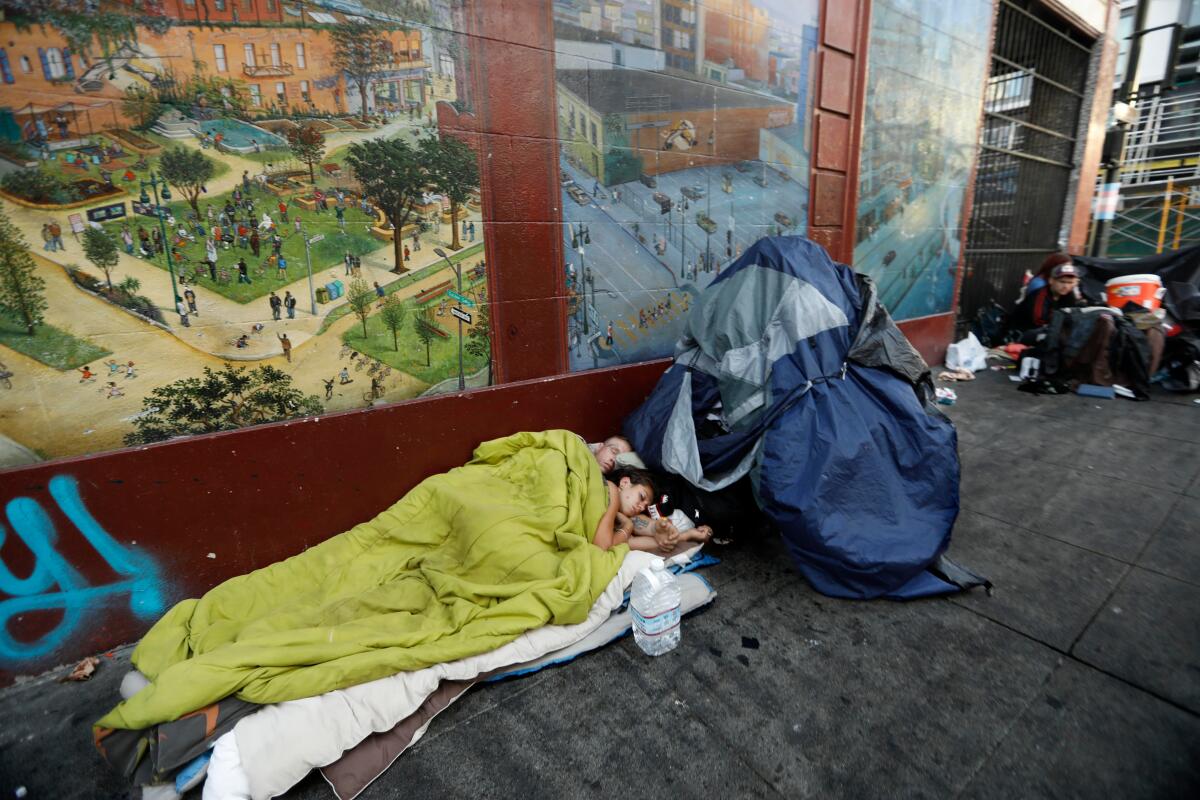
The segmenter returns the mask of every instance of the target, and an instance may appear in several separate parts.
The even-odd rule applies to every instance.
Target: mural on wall
[[[51,0],[17,4],[0,23],[0,467],[120,447],[490,383],[491,358],[478,157],[470,139],[449,133],[440,120],[470,109],[458,1],[328,0],[210,3],[181,0]]]
[[[34,561],[27,577],[18,579],[4,558],[0,556],[0,665],[10,665],[44,656],[62,647],[87,620],[88,616],[118,600],[127,602],[131,611],[139,617],[154,617],[166,609],[159,570],[150,555],[117,542],[90,513],[80,497],[77,481],[68,475],[57,475],[49,481],[48,490],[60,510],[105,564],[119,577],[116,581],[94,586],[56,550],[59,534],[44,508],[32,498],[18,497],[6,503],[7,524],[32,555]],[[41,634],[31,640],[13,635],[17,628],[42,627]],[[48,614],[54,618],[48,629],[39,615]],[[0,546],[4,545],[6,529],[0,524]]]
[[[806,233],[812,92],[819,0],[554,0],[555,56],[570,357],[572,369],[588,369],[670,355],[691,303],[743,250],[762,236]]]
[[[879,287],[882,299],[896,320],[950,312],[964,231],[963,204],[978,137],[992,15],[992,0],[968,0],[948,5],[937,0],[879,0],[872,5],[868,76],[862,144],[854,267],[873,278]]]

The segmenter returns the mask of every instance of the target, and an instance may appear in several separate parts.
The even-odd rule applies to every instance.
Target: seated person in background
[[[1009,321],[1010,327],[1023,333],[1022,341],[1030,332],[1048,325],[1055,309],[1095,305],[1085,297],[1080,289],[1079,272],[1073,264],[1068,262],[1058,264],[1051,269],[1048,281],[1034,288],[1037,278],[1032,281],[1024,297],[1018,304]],[[1032,341],[1025,341],[1027,345]]]

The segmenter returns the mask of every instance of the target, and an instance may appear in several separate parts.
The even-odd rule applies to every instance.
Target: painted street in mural
[[[336,9],[272,4],[273,17],[224,27],[152,16],[171,13],[150,2],[146,16],[128,16],[128,29],[96,28],[79,42],[81,19],[50,13],[35,26],[12,16],[0,23],[16,43],[0,52],[0,374],[0,466],[92,452],[265,421],[393,401],[458,387],[458,325],[449,291],[458,289],[477,305],[470,324],[463,326],[466,385],[484,385],[490,380],[487,299],[477,155],[444,131],[438,117],[452,109],[469,110],[469,91],[462,87],[462,52],[447,7],[440,3],[409,19],[339,1]]]
[[[991,0],[972,0],[948,6],[935,0],[882,0],[873,7],[870,46],[871,59],[864,124],[856,230],[855,269],[872,277],[880,289],[880,297],[895,319],[904,320],[951,311],[963,232],[962,208],[979,129],[992,5]]]
[[[93,586],[55,549],[61,537],[43,506],[29,497],[16,497],[6,504],[7,529],[0,524],[0,548],[11,531],[34,556],[33,568],[27,577],[19,579],[0,556],[0,664],[38,658],[51,653],[62,645],[86,623],[88,615],[119,602],[127,603],[130,610],[139,617],[154,617],[166,609],[159,570],[150,556],[135,548],[122,545],[92,516],[80,496],[77,481],[68,475],[57,475],[49,481],[48,489],[58,508],[101,559],[119,576],[121,580]],[[61,614],[53,627],[34,641],[20,640],[12,635],[13,628],[40,612],[53,612]]]
[[[811,91],[818,16],[818,3],[735,0],[594,3],[587,0],[558,0],[554,3],[557,92],[571,368],[585,369],[670,355],[695,297],[749,246],[763,236],[806,233],[808,210],[808,161],[811,144]]]

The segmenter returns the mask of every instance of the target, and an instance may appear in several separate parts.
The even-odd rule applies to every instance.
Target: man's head
[[[1075,290],[1079,284],[1079,273],[1073,264],[1066,263],[1055,266],[1051,273],[1050,284],[1052,293],[1056,296],[1063,296]]]
[[[654,487],[651,477],[647,472],[632,468],[620,468],[611,477],[617,485],[619,498],[619,511],[628,516],[634,516],[644,513],[654,496]]]
[[[616,466],[616,457],[621,454],[632,452],[632,448],[630,442],[622,436],[615,435],[610,437],[601,443],[594,443],[588,445],[604,473],[610,473]]]

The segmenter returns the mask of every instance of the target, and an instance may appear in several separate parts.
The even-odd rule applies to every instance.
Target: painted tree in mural
[[[424,161],[428,170],[428,179],[438,192],[442,193],[450,203],[452,239],[451,248],[456,250],[462,247],[459,236],[458,210],[468,199],[472,190],[479,186],[480,179],[477,159],[474,152],[467,144],[452,136],[447,135],[440,138],[430,137],[423,140],[419,146]]]
[[[413,216],[428,178],[420,151],[401,139],[380,140],[376,139],[350,145],[346,160],[366,197],[385,213],[393,228],[394,266],[392,272],[403,273],[403,230]]]
[[[368,96],[370,84],[376,73],[392,60],[391,43],[386,37],[386,31],[375,24],[347,21],[330,29],[334,46],[333,65],[336,70],[345,74],[349,83],[355,84],[359,91],[361,103],[361,119],[365,122],[368,118]]]
[[[436,335],[433,328],[430,323],[420,316],[414,317],[414,331],[420,341],[424,344],[426,351],[426,367],[430,366],[431,362],[431,345]]]
[[[367,327],[367,322],[373,302],[376,296],[372,288],[365,280],[355,279],[348,285],[347,300],[354,314],[359,317],[362,326],[364,339],[368,336]]]
[[[84,253],[90,262],[103,271],[108,288],[112,289],[111,271],[119,262],[119,252],[115,241],[103,229],[88,227],[84,232],[82,243]]]
[[[157,120],[158,116],[162,113],[163,107],[155,92],[140,84],[130,84],[124,91],[121,107],[123,113],[126,117],[136,120],[137,127],[143,129],[147,128]]]
[[[493,377],[490,341],[490,332],[489,305],[485,303],[480,303],[474,323],[470,330],[465,347],[466,352],[473,357],[488,360],[488,385],[492,384]]]
[[[13,225],[4,212],[0,209],[0,310],[12,315],[25,326],[28,334],[32,336],[37,325],[42,324],[47,305],[44,295],[45,282],[35,271],[35,265],[27,244],[19,230]]]
[[[126,445],[137,445],[160,441],[180,436],[222,431],[320,413],[323,405],[315,395],[307,395],[292,386],[292,376],[268,364],[251,370],[226,364],[219,371],[205,366],[202,377],[185,378],[154,389],[143,400],[142,411],[133,418],[134,430],[125,436]]]
[[[159,170],[162,177],[179,191],[197,216],[201,217],[198,202],[199,195],[206,190],[205,185],[213,176],[215,172],[214,162],[198,150],[193,150],[182,147],[174,147],[163,152],[159,164]]]
[[[322,133],[312,124],[307,124],[300,128],[288,132],[288,141],[291,152],[296,159],[308,166],[310,173],[310,181],[315,184],[315,165],[321,162],[325,153],[325,139]]]
[[[394,295],[389,295],[383,302],[380,314],[382,322],[393,334],[394,349],[398,352],[398,336],[407,316],[407,309],[401,300]]]

